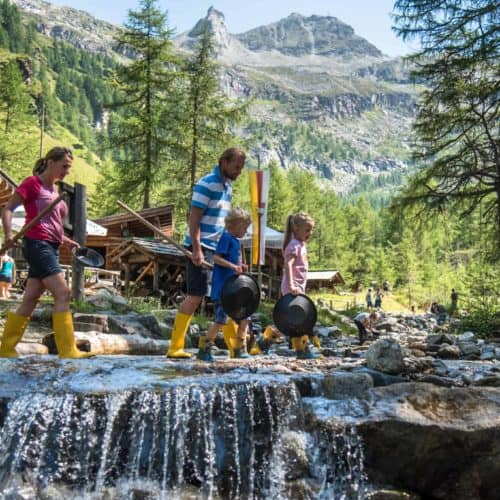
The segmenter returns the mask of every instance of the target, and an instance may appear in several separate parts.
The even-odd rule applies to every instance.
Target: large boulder
[[[399,344],[396,340],[389,338],[382,338],[371,344],[366,353],[366,364],[368,368],[391,374],[398,374],[403,372],[404,368],[403,356],[401,348]]]

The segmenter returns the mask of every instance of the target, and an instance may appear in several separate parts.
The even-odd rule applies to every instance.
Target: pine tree
[[[112,83],[119,92],[119,102],[113,107],[117,111],[110,122],[110,142],[116,152],[115,157],[118,167],[118,178],[111,183],[115,188],[112,194],[116,197],[120,196],[129,201],[136,202],[142,199],[142,208],[149,207],[154,189],[164,171],[170,148],[175,139],[169,129],[173,119],[171,114],[176,112],[175,103],[177,99],[175,84],[177,76],[177,59],[173,56],[171,39],[172,31],[166,27],[166,15],[157,8],[158,0],[141,0],[140,4],[141,10],[129,12],[125,28],[118,38],[119,47],[126,47],[134,53],[134,60],[130,64],[121,66],[115,72]]]
[[[440,210],[447,206],[465,216],[481,210],[485,220],[489,224],[493,242],[493,253],[500,258],[500,139],[499,116],[500,102],[498,98],[500,90],[500,10],[495,0],[444,0],[436,3],[425,0],[398,0],[395,4],[396,32],[405,39],[418,39],[422,49],[408,59],[417,64],[413,77],[426,85],[419,107],[415,126],[420,145],[415,154],[416,160],[427,164],[412,181],[399,202],[403,206],[418,204],[423,207],[422,215],[431,209]]]
[[[194,185],[200,166],[207,168],[210,164],[210,160],[229,144],[233,144],[235,140],[233,132],[235,125],[247,115],[248,103],[236,102],[230,103],[228,98],[219,90],[218,67],[213,58],[213,35],[210,31],[209,23],[204,22],[201,26],[199,43],[192,57],[187,60],[186,69],[188,81],[188,90],[185,111],[187,118],[186,146],[189,152],[190,162],[190,193]]]

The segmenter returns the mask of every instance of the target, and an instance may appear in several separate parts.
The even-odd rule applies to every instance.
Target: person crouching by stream
[[[20,341],[29,322],[31,315],[44,291],[48,289],[55,299],[52,317],[55,341],[60,358],[85,358],[92,355],[78,350],[75,342],[72,316],[69,308],[71,296],[71,292],[66,283],[63,272],[59,264],[59,247],[64,244],[70,248],[79,247],[78,243],[65,236],[63,229],[63,221],[68,211],[66,203],[62,199],[53,209],[24,234],[22,246],[23,254],[29,266],[28,277],[22,301],[16,312],[8,312],[0,347],[0,357],[18,357],[15,347]],[[2,212],[2,220],[7,247],[13,247],[12,220],[14,210],[23,203],[26,213],[26,223],[30,222],[47,206],[58,197],[56,182],[64,179],[72,166],[73,155],[70,149],[56,146],[36,162],[32,176],[26,178],[17,188]]]
[[[373,336],[378,337],[380,334],[374,331],[374,322],[380,317],[376,311],[371,312],[362,312],[358,314],[354,317],[354,322],[358,329],[359,335],[359,344],[362,345],[368,336],[369,331]]]
[[[246,265],[242,264],[241,244],[238,239],[244,236],[251,221],[251,217],[249,213],[239,208],[235,208],[230,210],[225,219],[225,229],[217,245],[214,256],[214,266],[212,276],[212,282],[211,297],[214,302],[214,322],[209,328],[206,336],[200,337],[197,358],[203,361],[214,361],[211,352],[214,346],[217,333],[224,328],[228,321],[228,317],[222,307],[221,300],[222,290],[225,282],[229,277],[246,271]],[[245,319],[238,322],[237,336],[229,340],[232,345],[228,345],[228,349],[233,353],[231,357],[238,358],[248,358],[246,338],[249,321]]]

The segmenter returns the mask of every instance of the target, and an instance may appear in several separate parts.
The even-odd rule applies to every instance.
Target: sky
[[[176,29],[176,35],[191,29],[200,18],[205,17],[210,6],[223,13],[230,33],[238,34],[259,26],[276,22],[294,12],[307,16],[313,15],[334,16],[353,27],[355,33],[371,42],[385,54],[392,56],[400,56],[410,52],[412,48],[401,41],[391,30],[392,21],[390,15],[395,0],[192,0],[159,0],[159,6],[163,11],[167,11],[169,27]],[[139,10],[139,0],[49,0],[51,4],[73,7],[87,12],[100,19],[119,25],[125,21],[129,10]]]

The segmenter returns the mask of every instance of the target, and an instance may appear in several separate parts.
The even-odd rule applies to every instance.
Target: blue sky
[[[336,17],[352,26],[356,33],[375,45],[384,53],[391,56],[407,54],[411,49],[395,36],[391,29],[392,21],[389,17],[395,0],[195,0],[160,0],[159,4],[161,9],[168,12],[169,26],[176,29],[177,34],[192,28],[197,20],[205,16],[210,5],[224,14],[229,31],[234,34],[241,33],[258,26],[275,22],[295,12],[305,15],[328,15]],[[126,18],[128,10],[138,8],[140,0],[102,0],[98,2],[90,0],[49,0],[52,4],[71,6],[88,12],[98,18],[117,24],[122,24]]]

